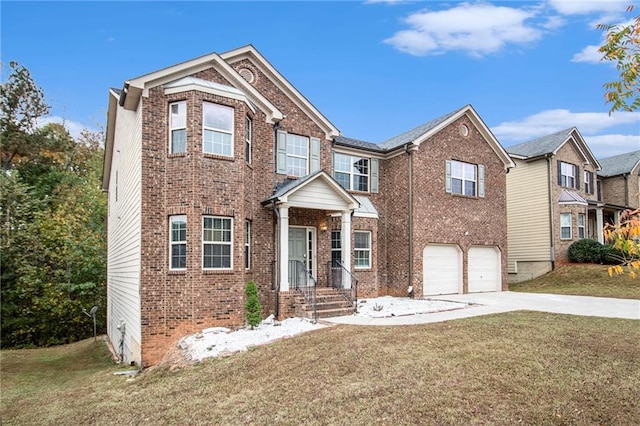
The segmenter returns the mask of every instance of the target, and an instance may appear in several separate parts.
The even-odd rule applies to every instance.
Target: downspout
[[[278,209],[274,201],[273,206],[273,210],[277,221],[274,227],[274,233],[273,237],[275,242],[275,249],[276,259],[274,267],[274,273],[272,278],[275,278],[274,286],[275,294],[274,301],[275,305],[274,314],[276,319],[279,318],[279,276],[280,278],[279,269],[279,265],[278,258],[280,251],[280,242],[278,228],[280,225],[280,217]]]
[[[549,206],[550,234],[550,257],[552,270],[556,269],[555,268],[555,237],[554,218],[553,189],[552,170],[551,161],[553,157],[553,154],[547,154],[545,157],[547,161],[548,190],[549,198],[548,202]]]
[[[411,143],[404,146],[408,156],[408,256],[408,285],[407,292],[409,297],[413,297],[414,293],[413,286],[413,236],[414,232],[413,227],[413,158],[412,153],[418,150],[418,146]]]
[[[625,208],[630,208],[629,191],[629,174],[624,174],[623,176],[625,183]]]

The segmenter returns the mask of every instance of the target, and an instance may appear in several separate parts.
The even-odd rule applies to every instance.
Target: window
[[[252,120],[248,117],[246,117],[245,130],[245,159],[247,163],[251,164],[252,160]]]
[[[585,215],[583,214],[578,214],[578,238],[580,239],[584,239],[585,237]]]
[[[562,213],[560,216],[561,239],[565,240],[568,239],[572,239],[572,218],[570,213]]]
[[[590,194],[594,194],[594,175],[592,172],[584,170],[584,189],[585,193]]]
[[[308,174],[309,139],[306,137],[290,134],[286,134],[286,153],[287,157],[286,162],[286,175],[300,177]]]
[[[579,173],[578,167],[572,164],[558,161],[558,183],[560,186],[579,189],[580,188],[579,183],[578,173]]]
[[[472,164],[452,160],[446,162],[446,191],[450,193],[468,196],[473,196],[484,197],[484,166]]]
[[[205,216],[203,219],[203,268],[208,269],[231,269],[232,242],[232,218],[212,217]]]
[[[334,177],[345,189],[357,191],[369,191],[369,159],[365,158],[335,153],[334,156]]]
[[[170,124],[170,132],[169,153],[182,153],[186,152],[186,102],[182,102],[171,103],[169,106],[170,112],[170,116],[169,120]]]
[[[367,231],[355,231],[354,234],[355,245],[354,256],[354,267],[357,269],[371,268],[371,233]]]
[[[233,157],[233,108],[228,107],[212,103],[206,102],[203,105],[203,152],[207,153]]]
[[[251,223],[248,219],[245,223],[245,242],[244,240],[245,250],[244,254],[245,262],[245,269],[250,269],[251,265]]]
[[[331,231],[331,257],[332,267],[337,267],[338,265],[336,261],[342,263],[341,235],[341,231]]]
[[[180,215],[178,216],[170,216],[170,269],[186,269],[186,244],[187,240],[186,235],[187,231],[186,230],[187,219],[185,215]]]

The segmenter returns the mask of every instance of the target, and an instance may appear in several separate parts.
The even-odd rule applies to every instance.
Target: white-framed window
[[[287,175],[299,177],[305,176],[308,174],[309,152],[309,138],[302,136],[286,133],[286,171]]]
[[[582,214],[578,214],[578,238],[580,239],[584,239],[586,235],[585,228],[585,214],[580,213]]]
[[[576,178],[576,168],[573,164],[562,162],[560,162],[560,168],[559,166],[560,175],[559,184],[564,187],[575,188]]]
[[[584,189],[585,193],[590,194],[594,194],[594,175],[592,172],[585,170],[584,173]]]
[[[346,155],[344,154],[334,153],[334,179],[346,189],[351,190],[369,192],[369,159],[361,157]]]
[[[251,164],[252,160],[252,121],[250,117],[246,117],[245,128],[245,159],[247,163]]]
[[[251,221],[247,220],[246,219],[245,223],[244,254],[244,259],[245,269],[249,270],[251,267]]]
[[[233,219],[224,217],[204,216],[203,219],[203,269],[232,269],[232,231]]]
[[[331,263],[332,267],[337,267],[338,265],[336,261],[341,263],[342,261],[341,233],[341,231],[331,231]]]
[[[367,231],[354,231],[354,267],[357,269],[364,269],[371,268],[371,232]]]
[[[169,252],[170,270],[177,270],[186,269],[186,257],[187,235],[187,219],[186,215],[169,216],[169,236],[170,248]]]
[[[572,217],[571,213],[560,213],[560,223],[561,239],[568,240],[572,239]]]
[[[186,101],[182,101],[169,104],[170,115],[169,120],[170,125],[169,128],[169,153],[182,153],[186,152]]]
[[[484,166],[452,160],[446,162],[446,191],[450,193],[475,197],[484,197]]]
[[[233,108],[209,102],[203,102],[203,152],[206,153],[232,157],[233,155]]]

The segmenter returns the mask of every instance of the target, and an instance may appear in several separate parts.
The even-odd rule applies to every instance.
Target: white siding
[[[333,211],[344,210],[347,206],[347,202],[339,196],[335,189],[319,179],[316,179],[293,193],[288,198],[287,203],[293,207],[301,207],[313,209],[321,209]]]
[[[507,176],[507,220],[508,242],[508,266],[510,274],[515,272],[514,262],[521,261],[550,261],[551,234],[547,161],[542,159],[529,163],[516,160],[516,167],[510,170]]]
[[[140,290],[141,255],[140,251],[141,241],[141,151],[142,132],[141,105],[135,113],[118,106],[115,127],[113,156],[109,187],[108,242],[107,280],[108,284],[108,297],[107,322],[109,339],[119,356],[122,351],[126,363],[134,361],[141,366],[141,333]],[[122,329],[117,329],[121,324],[125,324],[123,340]]]

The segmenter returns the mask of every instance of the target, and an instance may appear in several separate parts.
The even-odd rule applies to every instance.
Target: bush
[[[247,298],[245,305],[245,315],[248,323],[251,327],[251,329],[260,324],[262,315],[262,308],[258,296],[258,292],[257,287],[254,281],[248,281],[245,291]]]
[[[615,248],[612,244],[607,244],[602,247],[602,263],[608,265],[616,265],[620,264],[624,262],[625,257],[624,253],[620,250]]]
[[[588,239],[582,239],[571,244],[568,250],[568,257],[571,262],[578,263],[602,263],[605,252],[604,246],[596,240]]]

